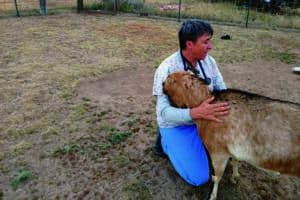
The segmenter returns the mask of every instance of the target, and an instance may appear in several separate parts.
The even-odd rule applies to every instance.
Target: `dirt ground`
[[[149,148],[154,137],[143,132],[144,122],[155,120],[153,96],[151,98],[153,76],[155,70],[146,68],[139,68],[137,69],[127,69],[114,72],[97,81],[85,81],[80,85],[77,98],[81,99],[85,97],[89,97],[94,101],[99,102],[103,107],[108,106],[115,112],[121,113],[119,117],[124,116],[131,112],[143,114],[149,114],[148,119],[145,115],[140,122],[140,130],[134,139],[133,146],[137,148],[133,150],[131,145],[124,151],[127,152],[137,159],[139,171],[135,178],[142,179],[147,186],[153,199],[204,199],[209,186],[197,189],[189,186],[182,181],[173,169],[167,159],[159,158],[152,155]],[[241,89],[265,95],[270,97],[292,101],[299,102],[300,90],[300,85],[294,83],[300,80],[299,75],[292,74],[289,66],[280,64],[280,68],[276,67],[280,63],[272,62],[257,61],[254,63],[245,64],[236,66],[232,65],[226,65],[222,66],[223,75],[228,87]],[[228,166],[220,187],[218,199],[300,199],[300,185],[298,179],[268,173],[257,169],[246,163],[240,163],[240,168],[241,176],[238,184],[235,185],[229,181],[232,166]],[[150,152],[145,155],[140,153],[146,150]],[[117,177],[121,179],[115,182],[119,183],[123,178]],[[264,66],[263,71],[261,71],[261,66]],[[121,199],[124,197],[116,195]],[[256,72],[260,70],[260,74]]]
[[[0,199],[163,199],[205,199],[209,186],[195,188],[185,183],[173,169],[168,159],[153,155],[151,148],[156,132],[155,99],[151,96],[153,77],[155,68],[162,59],[177,49],[175,41],[178,23],[117,17],[74,15],[57,16],[0,20],[0,24],[7,27],[0,35],[0,45],[6,48],[0,49],[0,120]],[[234,35],[232,42],[216,40],[214,54],[228,87],[245,90],[274,98],[300,103],[300,76],[292,73],[291,68],[300,57],[299,38],[296,34],[286,34],[257,30],[249,31],[235,27],[216,26],[216,39],[225,31],[231,31]],[[284,176],[280,176],[257,169],[246,163],[239,163],[241,177],[236,185],[229,181],[232,168],[228,166],[219,187],[218,200],[263,200],[300,199],[300,179]],[[33,176],[21,182],[15,190],[11,187],[18,171],[24,169],[31,171]],[[291,52],[284,59],[295,63],[289,64],[271,56],[278,55],[283,52]],[[275,51],[266,51],[262,48],[270,49]]]

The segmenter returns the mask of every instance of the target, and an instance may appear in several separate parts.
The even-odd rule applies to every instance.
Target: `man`
[[[210,91],[226,89],[222,76],[215,61],[208,53],[212,48],[211,38],[213,34],[213,30],[210,24],[199,20],[187,20],[182,25],[178,33],[180,50],[176,52],[163,61],[157,69],[155,73],[153,88],[153,93],[157,98],[156,112],[160,135],[159,136],[157,142],[161,146],[163,151],[169,158],[174,168],[185,181],[192,185],[197,186],[204,184],[210,179],[209,164],[205,149],[198,135],[196,126],[192,121],[196,119],[201,119],[212,120],[218,122],[222,121],[217,117],[229,114],[230,106],[226,103],[211,103],[214,98],[210,98],[197,107],[190,109],[183,109],[172,107],[167,96],[163,92],[163,83],[169,74],[178,71],[185,71],[189,70],[206,80]]]

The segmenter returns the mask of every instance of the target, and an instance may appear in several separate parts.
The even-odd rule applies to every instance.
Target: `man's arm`
[[[167,96],[163,94],[164,95],[161,95],[157,96],[157,108],[156,108],[158,113],[162,118],[164,121],[173,123],[179,125],[181,125],[187,123],[191,123],[192,121],[192,119],[190,115],[190,109],[184,109],[178,108],[171,106],[169,100]]]
[[[165,95],[160,95],[162,96],[157,96],[157,111],[163,119],[164,121],[169,122],[176,123],[174,124],[181,125],[186,123],[190,123],[194,120],[199,119],[203,119],[210,120],[218,122],[222,122],[221,120],[216,117],[221,116],[222,116],[230,114],[229,113],[230,108],[228,103],[217,103],[211,104],[211,103],[214,99],[214,97],[210,98],[203,102],[200,106],[190,109],[184,109],[178,108],[171,106],[168,97]]]
[[[213,97],[206,100],[200,105],[197,107],[191,109],[190,112],[191,118],[194,120],[199,119],[203,119],[210,120],[218,122],[222,122],[223,121],[217,118],[217,117],[221,116],[228,115],[230,110],[230,107],[228,103],[211,103],[214,99],[214,97]]]

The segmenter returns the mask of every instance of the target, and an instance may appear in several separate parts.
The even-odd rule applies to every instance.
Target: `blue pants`
[[[161,137],[161,141],[163,150],[168,156],[173,166],[178,173],[185,181],[194,186],[202,185],[208,182],[210,178],[209,161],[204,147],[200,138],[198,134],[196,125],[185,125],[172,128],[160,128]]]

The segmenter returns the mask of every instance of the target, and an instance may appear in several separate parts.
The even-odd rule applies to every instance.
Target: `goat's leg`
[[[229,157],[225,155],[211,155],[213,167],[214,167],[215,174],[216,175],[212,177],[212,179],[214,183],[214,185],[212,193],[210,197],[210,200],[216,200],[217,198],[217,196],[218,186],[223,174],[227,164]]]
[[[238,161],[234,158],[232,158],[231,162],[233,169],[232,177],[230,179],[232,183],[236,184],[237,182],[237,180],[240,175],[238,171]]]

